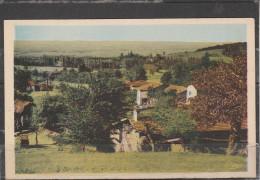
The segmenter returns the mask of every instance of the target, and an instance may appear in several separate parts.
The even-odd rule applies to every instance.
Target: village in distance
[[[73,173],[168,173],[191,172],[239,172],[247,170],[247,42],[228,43],[204,42],[141,42],[113,41],[100,42],[76,41],[16,41],[14,57],[14,121],[16,174]]]

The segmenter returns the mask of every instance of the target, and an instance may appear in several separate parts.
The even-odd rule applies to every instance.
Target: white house
[[[35,92],[35,83],[32,81],[28,81],[28,84],[26,88],[26,91],[31,91]]]
[[[137,88],[136,87],[137,93],[137,97],[136,101],[138,106],[145,106],[150,107],[154,106],[154,100],[152,97],[152,99],[148,97],[148,92],[149,88],[156,88],[162,85],[160,84],[162,83],[151,82],[147,82],[147,83]]]
[[[192,85],[189,85],[187,88],[187,92],[186,97],[187,97],[186,101],[188,102],[190,98],[197,96],[197,92],[196,88]]]

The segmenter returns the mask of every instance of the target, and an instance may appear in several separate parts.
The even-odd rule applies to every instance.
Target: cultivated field
[[[163,54],[164,51],[166,55],[173,53],[187,51],[194,51],[200,48],[208,47],[220,44],[225,44],[220,42],[163,42],[141,41],[15,41],[15,56],[41,56],[45,55],[56,56],[64,55],[62,56],[74,56],[79,57],[86,56],[109,57],[117,57],[122,53],[126,54],[132,51],[141,55],[149,55],[152,51],[153,55],[158,54]]]

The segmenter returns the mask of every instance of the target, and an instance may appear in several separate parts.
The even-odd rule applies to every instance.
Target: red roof
[[[124,84],[127,86],[131,86],[135,84],[140,83],[147,82],[144,80],[140,80],[136,81],[127,83]]]
[[[30,86],[34,86],[36,84],[32,81],[28,81],[28,83]]]

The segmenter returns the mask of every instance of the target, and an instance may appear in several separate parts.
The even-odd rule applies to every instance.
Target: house
[[[138,106],[142,106],[153,107],[154,105],[154,98],[149,98],[148,96],[148,92],[149,88],[156,88],[162,85],[161,83],[151,82],[146,82],[148,83],[144,84],[143,85],[136,88],[137,92],[137,104]]]
[[[174,152],[185,152],[185,146],[184,148],[182,138],[173,138],[175,139],[170,139],[162,141],[163,142],[161,143],[165,145],[161,147],[165,147],[169,149],[166,150]],[[166,146],[167,145],[169,146]]]
[[[181,103],[186,103],[187,96],[186,98],[187,90],[187,88],[182,86],[174,85],[169,85],[165,90],[165,92],[170,92],[168,91],[174,90],[176,91],[177,99],[178,102]]]
[[[111,133],[110,138],[111,138],[113,143],[114,143],[114,148],[115,152],[123,152],[134,151],[138,151],[138,141],[140,137],[140,133],[134,129],[133,125],[129,119],[124,119],[117,123],[117,129],[116,129]]]
[[[153,136],[158,136],[156,137],[161,138],[161,136],[162,128],[159,127],[154,123],[152,121],[149,117],[144,117],[140,118],[140,121],[135,121],[132,116],[131,118],[126,118],[115,124],[114,123],[115,128],[113,132],[111,133],[110,137],[112,140],[114,144],[114,148],[115,152],[122,152],[137,151],[141,151],[150,146],[149,142],[147,142],[146,129],[144,122],[148,123],[148,124],[154,128],[154,131]]]
[[[193,86],[195,85],[189,85],[187,88],[182,86],[174,85],[169,85],[165,90],[165,92],[169,92],[171,90],[176,90],[177,98],[178,102],[181,103],[185,103],[189,102],[190,98],[192,98],[196,96],[197,96],[197,89]]]
[[[186,97],[187,97],[186,101],[188,102],[190,98],[192,98],[196,96],[197,96],[197,90],[193,85],[189,85],[187,88],[187,93]]]
[[[32,81],[28,81],[28,84],[26,88],[26,91],[35,92],[35,83]]]
[[[127,86],[129,86],[130,90],[137,90],[135,89],[143,85],[147,84],[147,81],[143,80],[137,80],[139,81],[130,82],[132,83],[127,83]]]
[[[52,91],[53,89],[53,85],[47,84],[45,83],[41,83],[40,85],[39,83],[40,91]],[[47,89],[47,87],[48,87],[48,88]]]
[[[31,109],[35,104],[29,101],[24,101],[17,99],[14,102],[14,112],[15,120],[14,118],[15,131],[20,130],[28,126],[28,122],[29,114],[31,113]]]

